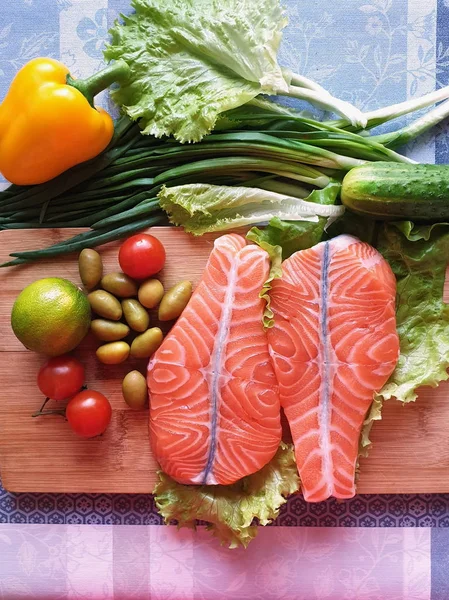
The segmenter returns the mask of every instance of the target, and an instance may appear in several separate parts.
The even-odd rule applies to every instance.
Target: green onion
[[[131,222],[135,217],[145,215],[160,210],[159,202],[156,196],[130,209],[100,220],[92,224],[91,228],[95,230],[106,228],[119,223]]]
[[[70,239],[51,246],[44,249],[13,253],[9,254],[21,260],[20,262],[10,261],[7,263],[3,263],[0,267],[10,266],[43,258],[49,258],[80,251],[87,247],[93,247],[128,236],[148,227],[167,223],[167,219],[166,215],[148,217],[123,226],[102,232],[95,231],[91,231],[77,235]]]
[[[449,116],[449,100],[448,100],[414,121],[402,128],[394,132],[378,135],[372,138],[379,143],[384,144],[390,148],[400,147],[415,139],[437,125]]]

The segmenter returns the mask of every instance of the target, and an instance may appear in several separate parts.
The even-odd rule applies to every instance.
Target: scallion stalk
[[[53,258],[53,257],[79,251],[86,247],[93,247],[128,236],[148,227],[167,223],[167,218],[165,215],[155,216],[151,216],[119,227],[104,231],[89,231],[85,233],[79,234],[70,239],[51,246],[47,248],[22,252],[11,253],[10,255],[19,259],[19,262],[11,261],[0,265],[0,267],[22,264],[26,261],[31,261],[43,258]]]
[[[417,138],[443,121],[449,116],[449,99],[419,118],[400,129],[396,131],[375,136],[372,139],[390,148],[397,148],[402,146]]]

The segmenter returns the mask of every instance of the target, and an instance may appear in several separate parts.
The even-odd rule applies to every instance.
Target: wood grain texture
[[[40,406],[42,398],[36,386],[36,373],[44,358],[23,349],[10,328],[10,312],[16,296],[28,284],[41,277],[60,276],[79,284],[76,255],[0,271],[0,463],[2,483],[9,491],[148,493],[153,489],[157,466],[149,446],[148,411],[134,412],[125,405],[121,395],[121,379],[132,368],[146,369],[146,361],[130,361],[118,366],[105,366],[98,363],[93,352],[97,344],[89,335],[75,353],[85,363],[89,387],[103,392],[110,400],[113,407],[113,419],[106,433],[98,439],[82,440],[73,435],[63,417],[55,416],[33,419],[30,414]],[[437,389],[422,389],[417,403],[405,406],[395,401],[386,402],[382,421],[375,424],[372,434],[374,446],[369,458],[361,460],[361,474],[358,486],[359,493],[416,493],[449,492],[449,447],[447,430],[449,421],[449,384],[443,384]],[[186,277],[195,284],[199,279],[217,234],[193,238],[177,228],[152,228],[151,233],[161,239],[167,249],[167,265],[160,277],[167,287]],[[81,230],[0,231],[0,261],[5,261],[10,250],[39,248],[70,236]],[[114,242],[100,248],[106,272],[118,271],[117,252],[119,242]]]

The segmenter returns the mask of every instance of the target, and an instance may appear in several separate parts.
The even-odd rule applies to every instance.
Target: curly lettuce
[[[382,226],[378,234],[377,247],[392,267],[397,280],[397,327],[400,340],[400,357],[396,368],[389,380],[379,394],[382,399],[388,399],[394,397],[403,402],[415,401],[417,397],[417,389],[421,386],[437,387],[440,382],[448,379],[449,355],[449,305],[444,302],[443,295],[446,270],[449,258],[449,224],[444,223],[431,225],[417,226],[410,222],[401,222]]]
[[[131,70],[131,78],[111,93],[113,99],[133,120],[140,119],[144,133],[159,137],[173,135],[181,142],[196,142],[212,130],[220,113],[247,103],[261,93],[287,92],[288,84],[277,61],[277,55],[282,30],[288,22],[278,0],[174,0],[133,0],[134,15],[124,16],[122,25],[117,22],[111,31],[112,40],[105,50],[106,60],[125,60]]]
[[[259,296],[261,298],[265,301],[265,307],[263,315],[263,324],[265,328],[270,328],[274,326],[274,314],[271,307],[271,301],[270,292],[273,280],[282,277],[282,249],[279,245],[274,246],[263,241],[257,241],[259,246],[268,253],[271,265],[268,277],[263,286]],[[251,232],[249,232],[246,237],[251,240]]]
[[[225,545],[231,548],[246,547],[257,534],[257,526],[253,523],[254,519],[261,525],[267,525],[278,516],[280,508],[285,503],[288,496],[299,491],[300,483],[292,445],[281,443],[278,451],[272,460],[258,472],[246,477],[232,485],[204,486],[192,486],[179,484],[164,473],[159,472],[159,480],[153,492],[157,508],[167,523],[176,519],[179,528],[184,527],[196,528],[196,520],[208,522],[207,529]]]

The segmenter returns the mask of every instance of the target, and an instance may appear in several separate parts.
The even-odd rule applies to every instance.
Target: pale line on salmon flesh
[[[320,440],[320,444],[323,454],[323,472],[327,481],[332,481],[332,477],[333,469],[331,463],[330,450],[329,446],[330,440],[330,425],[331,417],[330,394],[330,361],[329,350],[328,327],[329,278],[330,256],[330,244],[325,241],[323,251],[320,288],[320,308],[321,316],[320,320],[321,324],[320,333],[320,350],[321,386],[319,403],[321,407],[319,417],[320,429],[321,433]]]
[[[206,465],[202,479],[202,484],[215,484],[215,478],[209,477],[215,460],[217,441],[218,408],[220,394],[219,387],[219,381],[223,366],[223,355],[226,348],[226,341],[229,333],[237,275],[239,260],[235,257],[229,273],[221,317],[217,334],[215,340],[210,362],[212,369],[206,368],[211,404],[211,422],[210,429],[211,433],[209,453]]]

